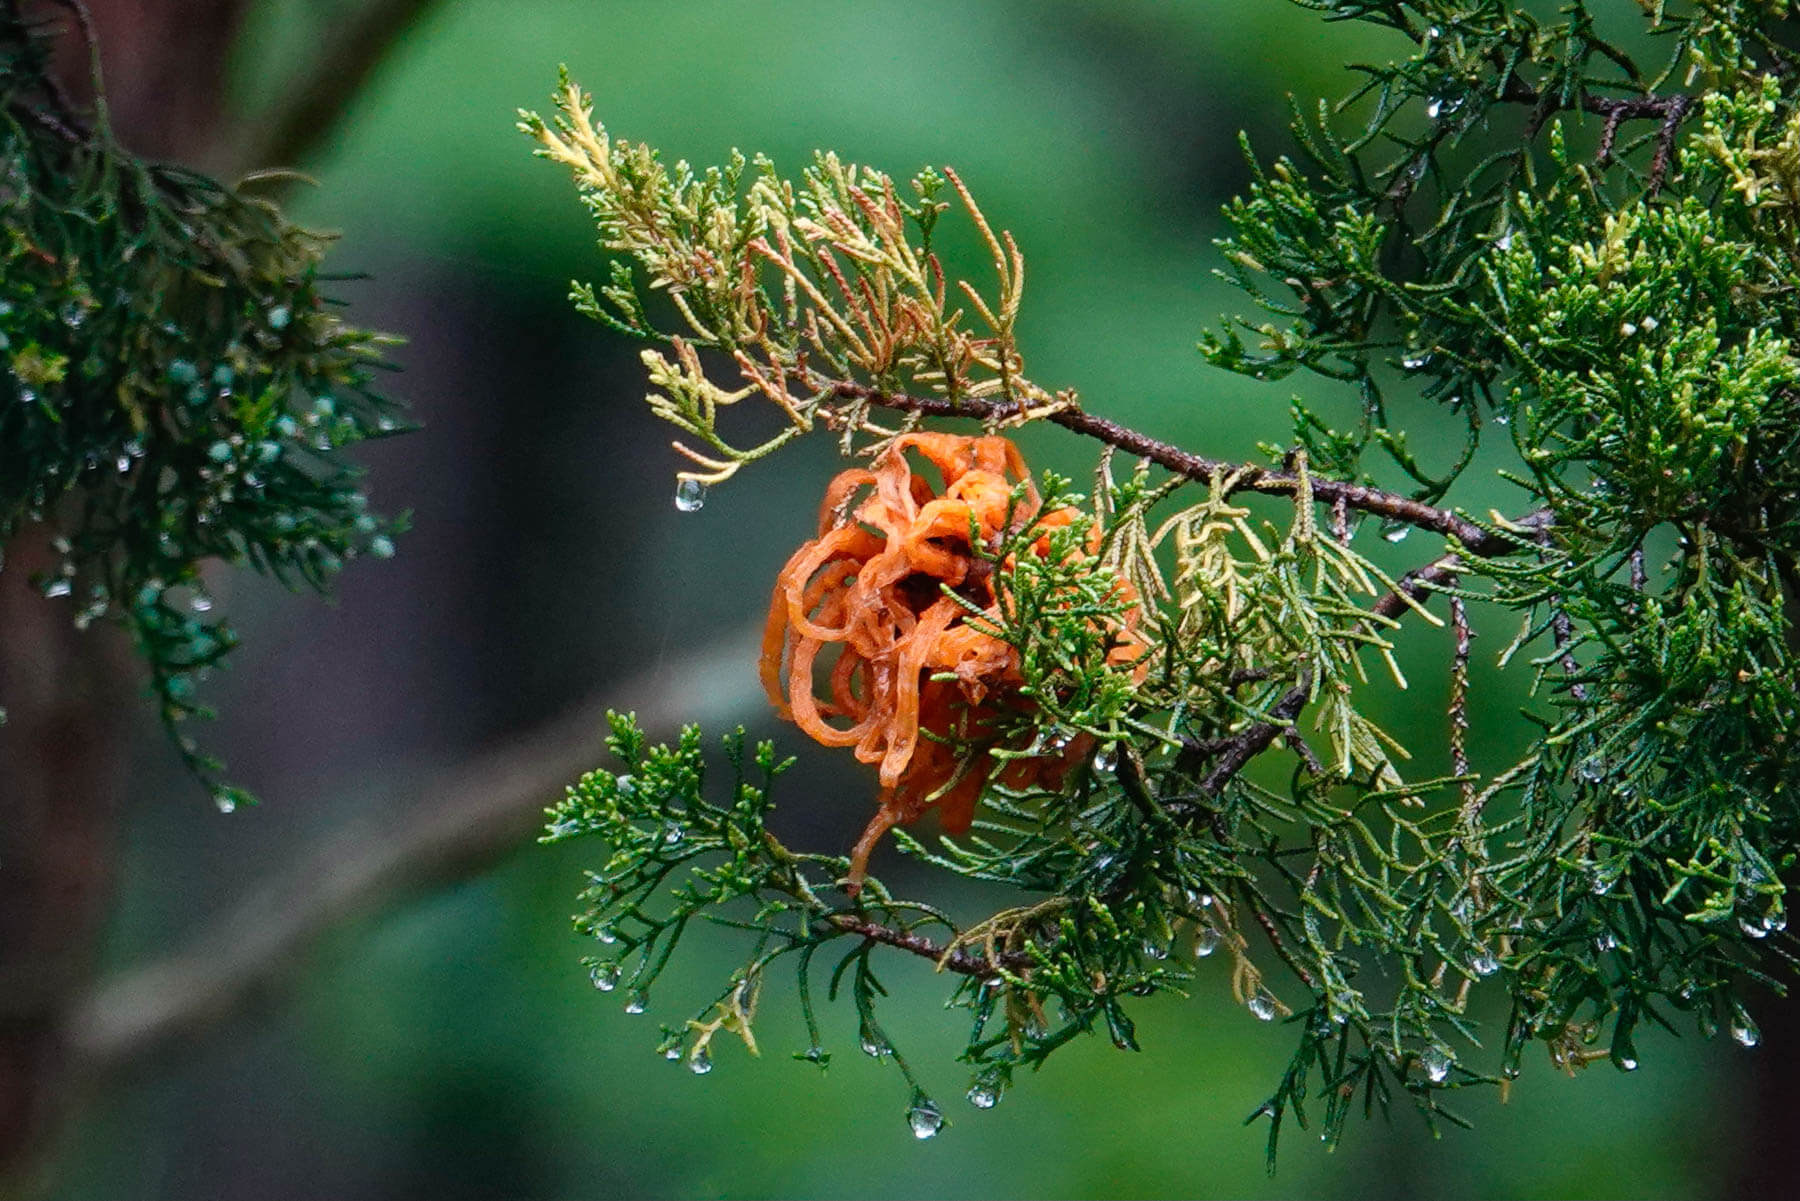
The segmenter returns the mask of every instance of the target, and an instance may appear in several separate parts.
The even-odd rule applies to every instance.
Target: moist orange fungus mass
[[[894,438],[867,469],[850,469],[833,478],[821,505],[818,537],[799,547],[775,585],[760,661],[762,682],[778,712],[823,745],[853,747],[858,760],[879,766],[879,808],[853,850],[849,889],[859,889],[871,851],[888,829],[912,822],[935,804],[945,832],[959,835],[970,826],[976,801],[990,777],[1010,788],[1059,787],[1066,772],[1092,749],[1093,739],[1078,735],[1042,755],[994,758],[1012,718],[1029,709],[1015,648],[989,632],[1003,626],[995,578],[1013,570],[1013,560],[996,558],[1009,535],[1036,532],[1024,553],[1049,555],[1049,530],[1069,525],[1076,512],[1066,508],[1044,512],[1017,448],[1004,437],[913,433]],[[1119,620],[1108,661],[1127,664],[1142,655],[1134,603]],[[941,494],[907,460],[912,449],[943,477]],[[1122,581],[1118,593],[1136,600]]]

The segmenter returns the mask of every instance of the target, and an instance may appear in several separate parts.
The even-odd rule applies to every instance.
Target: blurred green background
[[[1287,96],[1337,95],[1350,83],[1342,64],[1394,49],[1369,29],[1331,24],[1280,0],[861,0],[527,0],[441,3],[400,41],[316,161],[296,214],[342,233],[334,265],[374,277],[341,285],[357,320],[407,334],[396,385],[425,428],[368,454],[377,505],[416,513],[398,559],[349,571],[335,608],[246,579],[218,581],[246,644],[213,691],[225,718],[204,732],[266,803],[224,818],[181,776],[145,714],[107,963],[121,970],[175,948],[317,840],[351,822],[398,829],[431,806],[417,781],[596,695],[623,709],[692,696],[713,731],[740,722],[802,757],[778,802],[795,836],[839,848],[866,819],[872,781],[773,721],[757,692],[746,639],[835,462],[827,440],[746,472],[691,516],[670,505],[677,460],[645,411],[634,349],[568,311],[567,280],[603,273],[573,189],[512,128],[515,107],[546,108],[558,63],[567,63],[612,131],[705,164],[740,146],[797,169],[816,146],[904,175],[927,163],[952,163],[1028,256],[1023,343],[1035,379],[1080,390],[1088,407],[1219,458],[1285,439],[1292,382],[1261,387],[1204,368],[1192,347],[1202,327],[1242,302],[1212,276],[1219,206],[1247,182],[1238,129],[1266,155],[1286,149]],[[294,969],[293,986],[98,1091],[61,1143],[52,1188],[60,1197],[767,1196],[1709,1196],[1728,1189],[1718,1165],[1745,1123],[1744,1051],[1691,1038],[1646,1040],[1635,1076],[1600,1066],[1571,1080],[1536,1062],[1505,1105],[1480,1092],[1462,1107],[1477,1126],[1433,1140],[1408,1110],[1352,1128],[1345,1148],[1326,1155],[1312,1132],[1289,1128],[1278,1175],[1263,1173],[1264,1123],[1242,1124],[1273,1086],[1292,1040],[1230,1003],[1224,963],[1200,964],[1192,1001],[1142,1005],[1140,1055],[1087,1039],[984,1113],[963,1103],[957,1016],[940,1010],[949,987],[921,961],[891,964],[888,1020],[952,1123],[930,1144],[910,1137],[900,1074],[861,1056],[843,1014],[833,1015],[827,1075],[787,1057],[806,1043],[779,989],[766,999],[760,1061],[721,1045],[716,1071],[700,1079],[654,1054],[658,1021],[680,1023],[734,963],[731,938],[700,937],[639,1018],[588,986],[566,915],[599,847],[522,845],[494,869],[349,924]],[[257,5],[231,62],[233,111],[251,121],[343,7],[274,0]],[[1425,639],[1388,720],[1428,757],[1441,721],[1445,643]],[[1033,465],[1085,475],[1093,448],[1033,430],[1025,445]],[[1421,407],[1400,410],[1441,458],[1455,433]],[[1485,690],[1496,718],[1520,706],[1524,679]],[[1470,510],[1517,506],[1497,484],[1459,497]],[[1495,626],[1477,649],[1488,667],[1513,631]],[[1511,730],[1502,719],[1477,751],[1498,757]],[[890,850],[877,869],[914,881]],[[1428,550],[1383,551],[1400,568]]]

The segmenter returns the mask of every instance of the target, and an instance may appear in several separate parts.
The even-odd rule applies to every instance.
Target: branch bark
[[[73,1007],[66,1026],[67,1044],[88,1087],[244,1010],[288,979],[322,937],[345,922],[403,898],[462,879],[526,845],[542,822],[544,808],[599,758],[610,697],[631,697],[646,726],[735,713],[760,694],[748,669],[735,693],[725,664],[753,664],[761,628],[727,637],[687,659],[620,683],[551,722],[493,751],[424,776],[416,792],[430,804],[395,807],[419,815],[394,828],[343,828],[300,857],[280,879],[224,915],[182,951],[104,982]]]
[[[1228,495],[1246,491],[1289,496],[1299,493],[1303,483],[1298,475],[1253,464],[1231,463],[1200,456],[1072,406],[1045,415],[1044,420],[1153,462],[1173,472],[1205,484],[1216,477],[1230,481]],[[1454,537],[1477,555],[1490,556],[1516,549],[1516,543],[1456,513],[1431,506],[1405,496],[1364,485],[1311,476],[1306,482],[1317,501]],[[1000,421],[1016,417],[1023,411],[1017,402],[968,397],[956,399],[895,393],[847,381],[834,381],[826,384],[831,396],[924,415]]]
[[[436,0],[370,0],[339,25],[300,75],[291,84],[264,120],[243,123],[231,134],[220,139],[209,155],[221,172],[230,173],[274,167],[292,167],[307,160],[339,124],[345,112],[398,42],[430,9]]]

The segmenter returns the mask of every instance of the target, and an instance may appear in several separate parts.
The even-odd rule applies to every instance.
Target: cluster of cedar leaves
[[[565,83],[559,121],[524,120],[545,156],[571,170],[617,264],[607,287],[577,289],[582,307],[657,345],[646,352],[657,412],[698,442],[690,482],[717,481],[821,425],[862,453],[931,417],[974,417],[992,429],[1038,419],[1107,444],[1090,507],[1101,549],[1050,563],[1022,555],[1002,587],[1002,625],[1037,705],[1028,734],[1050,741],[1086,734],[1099,749],[1056,793],[991,791],[970,838],[910,852],[950,872],[1019,889],[1018,904],[971,925],[871,884],[854,904],[832,889],[843,859],[789,851],[763,827],[778,757],[730,743],[734,778],[723,800],[707,799],[699,736],[655,749],[622,717],[612,742],[624,769],[587,775],[554,814],[553,837],[598,835],[610,849],[577,925],[599,939],[592,979],[640,1007],[690,921],[714,918],[749,930],[745,965],[690,1023],[665,1028],[665,1052],[704,1072],[720,1030],[751,1042],[757,999],[776,963],[792,966],[810,1025],[814,969],[855,1004],[866,1050],[902,1065],[922,1137],[943,1120],[880,1026],[877,952],[927,956],[960,977],[952,1000],[971,1014],[969,1100],[992,1106],[1015,1074],[1090,1029],[1131,1048],[1133,999],[1184,985],[1187,956],[1228,955],[1232,989],[1257,1017],[1290,1016],[1298,1048],[1265,1107],[1275,1129],[1315,1099],[1333,1141],[1351,1112],[1405,1096],[1436,1118],[1448,1091],[1513,1077],[1533,1045],[1564,1069],[1603,1059],[1630,1071],[1645,1022],[1758,1038],[1745,998],[1786,974],[1785,884],[1800,833],[1792,622],[1800,531],[1800,265],[1800,58],[1786,0],[1643,0],[1638,13],[1572,0],[1553,16],[1498,0],[1315,0],[1306,7],[1390,29],[1396,60],[1359,68],[1355,93],[1294,123],[1305,156],[1266,165],[1229,212],[1224,262],[1264,315],[1227,324],[1202,347],[1216,365],[1264,379],[1317,372],[1359,398],[1361,418],[1346,430],[1298,408],[1290,447],[1269,464],[1222,464],[1116,426],[1030,380],[1013,334],[1025,263],[949,171],[902,182],[826,155],[796,181],[760,161],[697,174],[605,134]],[[1440,731],[1454,774],[1414,780],[1397,743],[1363,714],[1369,697],[1399,682],[1395,642],[1446,617],[1452,629],[1451,701]],[[1471,613],[1495,614],[1515,670],[1533,673],[1535,737],[1493,762],[1469,761]],[[1145,600],[1153,666],[1136,684],[1086,649],[1076,599],[1123,575]],[[1417,461],[1385,408],[1392,395],[1434,399],[1466,429],[1464,454],[1444,472]],[[1483,438],[1511,443],[1516,510],[1479,519],[1455,510],[1458,481]],[[944,279],[931,239],[954,210],[971,221],[995,264],[994,289]],[[741,450],[719,428],[726,407],[752,397],[777,405],[787,422],[775,439]],[[1419,568],[1390,580],[1354,547],[1381,532],[1414,531]],[[1238,502],[1249,492],[1288,498],[1280,522]],[[1242,774],[1265,753],[1284,770]]]
[[[199,566],[209,558],[251,566],[291,584],[323,588],[350,557],[392,555],[393,523],[371,515],[343,447],[400,427],[396,409],[372,390],[383,339],[343,323],[319,288],[324,239],[287,222],[273,203],[182,169],[144,164],[114,143],[101,101],[90,114],[69,103],[46,69],[52,31],[28,25],[15,0],[0,2],[0,416],[0,546],[43,542],[47,564],[35,580],[49,603],[67,606],[78,627],[109,619],[128,628],[148,666],[163,719],[169,727],[202,710],[193,696],[198,675],[228,652],[234,639],[204,588]],[[228,810],[243,796],[218,778],[218,764],[177,733],[182,756]]]

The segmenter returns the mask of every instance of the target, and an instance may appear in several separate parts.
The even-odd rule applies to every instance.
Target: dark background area
[[[293,163],[318,179],[291,196],[301,221],[342,232],[333,258],[355,321],[404,334],[393,390],[411,401],[421,431],[368,449],[376,507],[413,512],[394,561],[349,570],[334,604],[219,571],[209,583],[245,642],[210,692],[223,717],[195,731],[264,803],[223,816],[179,770],[135,682],[98,634],[5,627],[12,657],[70,643],[71,662],[100,663],[71,720],[104,742],[90,781],[19,742],[30,721],[0,730],[21,791],[36,771],[51,821],[86,814],[96,898],[57,944],[84,964],[64,991],[94,1021],[150,994],[105,983],[179,987],[200,967],[279,929],[344,864],[406,846],[450,809],[508,795],[541,795],[426,869],[356,896],[321,937],[282,944],[253,995],[77,1077],[68,1121],[50,1143],[40,1181],[55,1196],[1740,1196],[1793,1171],[1791,1012],[1771,999],[1756,1054],[1691,1036],[1642,1039],[1643,1068],[1629,1077],[1600,1065],[1571,1079],[1533,1064],[1502,1106],[1490,1090],[1465,1103],[1477,1127],[1433,1140],[1409,1113],[1353,1127],[1345,1147],[1328,1156],[1308,1130],[1289,1130],[1279,1174],[1265,1177],[1263,1126],[1244,1119],[1274,1086],[1290,1033],[1232,1005],[1225,963],[1201,963],[1191,999],[1142,1005],[1143,1055],[1117,1053],[1102,1038],[1071,1048],[986,1114],[963,1104],[957,1019],[928,963],[893,963],[893,1031],[953,1124],[930,1144],[915,1143],[899,1073],[856,1054],[855,1030],[842,1013],[830,1020],[826,1076],[792,1060],[806,1041],[780,989],[765,999],[761,1060],[724,1046],[703,1079],[654,1052],[657,1022],[680,1023],[733,964],[732,939],[698,935],[641,1018],[595,992],[568,926],[581,870],[603,852],[580,844],[547,850],[531,840],[554,786],[603,759],[598,711],[642,710],[653,733],[671,735],[683,719],[777,738],[801,765],[779,794],[781,824],[799,842],[846,847],[868,814],[874,783],[846,759],[776,726],[755,682],[754,643],[775,571],[806,532],[817,495],[837,465],[827,438],[746,470],[694,514],[677,513],[667,429],[649,418],[634,348],[576,315],[565,302],[569,279],[604,273],[580,204],[512,126],[516,106],[545,108],[559,62],[595,94],[597,113],[616,134],[715,162],[737,145],[797,171],[815,146],[901,174],[949,162],[1030,263],[1023,348],[1035,379],[1077,388],[1089,408],[1219,458],[1283,439],[1293,382],[1262,387],[1205,368],[1192,348],[1199,331],[1241,300],[1212,276],[1219,207],[1249,179],[1234,140],[1240,128],[1265,156],[1287,149],[1285,96],[1337,95],[1346,61],[1394,48],[1278,0],[463,0],[406,9],[402,30],[364,64],[347,30],[368,5],[187,0],[93,5],[122,134],[144,151],[231,171],[293,110],[297,84],[346,53],[353,95],[340,120],[299,123]],[[1478,645],[1492,765],[1515,734],[1525,671],[1499,674],[1492,661],[1513,630],[1499,625]],[[1408,660],[1415,685],[1387,714],[1427,755],[1442,714],[1442,645]],[[1093,450],[1056,434],[1021,440],[1034,467],[1085,476]],[[1418,405],[1412,441],[1450,456],[1454,426]],[[1497,482],[1458,499],[1473,512],[1516,503]],[[168,977],[140,973],[187,946],[200,951]],[[1429,546],[1386,549],[1398,569],[1429,555]],[[909,880],[891,849],[876,869]]]

